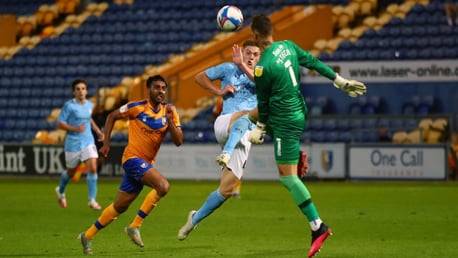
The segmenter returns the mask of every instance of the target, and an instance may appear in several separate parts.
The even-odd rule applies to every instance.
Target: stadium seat
[[[348,130],[351,129],[350,120],[348,119],[343,118],[341,119],[337,119],[336,124],[336,129],[343,132]]]
[[[311,141],[314,142],[325,142],[326,140],[326,136],[325,132],[321,131],[313,131],[313,133],[311,135]]]
[[[328,118],[323,120],[323,130],[329,131],[333,131],[337,129],[337,120],[332,118]]]
[[[352,141],[352,133],[348,131],[341,131],[338,133],[338,137],[337,141],[340,142],[348,143]]]
[[[303,132],[300,139],[302,143],[303,142],[306,143],[311,142],[311,137],[312,139],[311,135],[313,134],[309,131],[307,130]]]

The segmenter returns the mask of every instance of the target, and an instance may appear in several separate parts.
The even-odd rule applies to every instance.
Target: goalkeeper
[[[252,18],[251,31],[262,52],[261,58],[257,64],[254,71],[258,104],[258,117],[256,128],[250,132],[249,141],[255,144],[262,144],[267,127],[273,139],[275,156],[281,183],[289,192],[297,206],[307,218],[312,231],[312,241],[307,257],[313,257],[320,249],[323,243],[331,233],[331,229],[326,226],[321,220],[307,188],[296,175],[300,142],[300,137],[306,127],[307,110],[305,102],[300,90],[300,65],[316,71],[333,82],[334,86],[341,90],[351,97],[358,97],[366,92],[366,86],[361,82],[345,79],[315,57],[310,53],[302,49],[290,40],[278,41],[273,41],[273,29],[270,19],[263,15],[257,15]]]

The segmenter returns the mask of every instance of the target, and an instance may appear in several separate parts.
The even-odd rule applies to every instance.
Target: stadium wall
[[[359,145],[339,143],[314,143],[307,145],[302,145],[301,149],[308,153],[309,170],[306,176],[311,179],[338,179],[375,180],[445,180],[447,176],[447,149],[445,144],[425,145],[405,145],[369,144]],[[195,144],[176,147],[170,144],[164,144],[159,152],[155,166],[164,175],[170,179],[203,180],[218,180],[220,176],[220,168],[215,162],[215,153],[219,153],[220,149],[217,144]],[[20,176],[27,177],[40,176],[57,177],[65,168],[63,145],[1,144],[0,149],[0,176]],[[271,144],[253,146],[245,173],[244,180],[278,180],[278,175]],[[123,173],[120,163],[124,145],[112,145],[109,156],[99,172],[100,177],[121,177]]]

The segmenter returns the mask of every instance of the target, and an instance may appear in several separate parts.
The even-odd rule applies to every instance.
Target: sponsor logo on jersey
[[[256,77],[261,77],[263,72],[263,67],[261,66],[257,66],[256,65],[255,70],[254,72]]]

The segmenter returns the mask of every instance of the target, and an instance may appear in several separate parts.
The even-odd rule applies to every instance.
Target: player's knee
[[[114,210],[118,213],[121,214],[125,212],[128,208],[130,204],[131,203],[123,203],[125,202],[121,203],[115,202],[113,205]]]
[[[165,180],[162,180],[153,188],[157,191],[158,195],[162,197],[166,195],[168,192],[170,188],[170,185],[168,181],[164,179]]]

